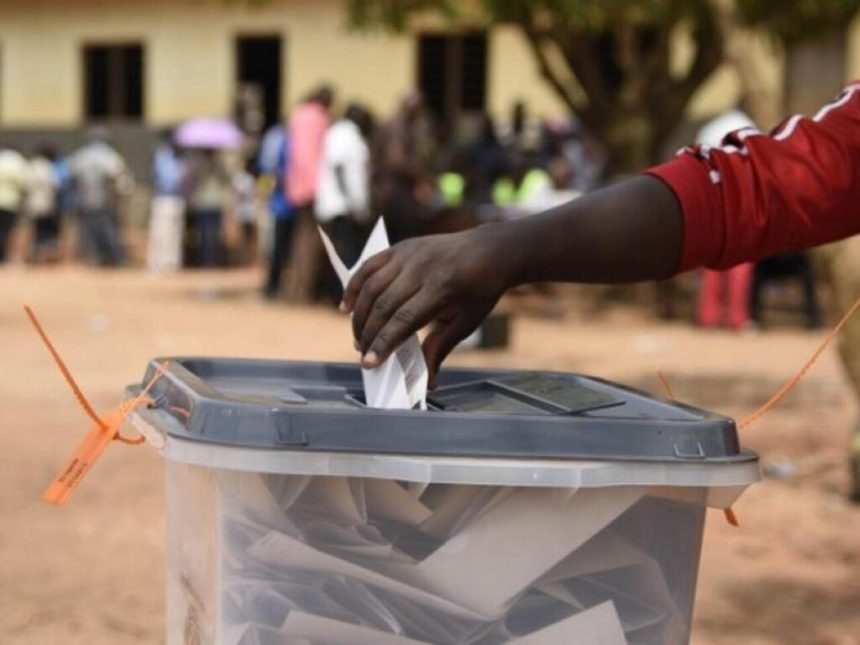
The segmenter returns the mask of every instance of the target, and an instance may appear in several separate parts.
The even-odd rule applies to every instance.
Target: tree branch
[[[709,2],[704,2],[700,8],[700,15],[697,24],[697,29],[694,34],[697,45],[696,55],[692,64],[685,77],[673,84],[679,100],[685,105],[700,86],[719,66],[724,61],[724,38],[717,22],[717,17]]]
[[[582,108],[578,103],[574,94],[568,84],[563,81],[558,73],[554,70],[550,60],[544,48],[543,38],[536,24],[534,17],[531,12],[525,11],[520,24],[523,32],[537,61],[541,75],[553,89],[562,101],[569,107],[572,112],[580,112]]]

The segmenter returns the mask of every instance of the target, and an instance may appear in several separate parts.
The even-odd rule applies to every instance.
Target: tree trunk
[[[760,36],[753,28],[742,25],[738,17],[736,0],[711,0],[717,22],[724,38],[726,60],[734,67],[741,85],[741,96],[745,104],[745,110],[760,129],[769,130],[777,125],[783,118],[784,107],[781,89],[768,82],[766,71],[763,66]]]
[[[785,87],[786,105],[792,111],[813,112],[830,100],[840,90],[844,78],[845,62],[845,35],[844,30],[823,43],[797,45],[786,52]],[[840,315],[847,310],[860,295],[860,238],[855,237],[817,250],[815,254],[817,262],[830,286]],[[858,398],[860,398],[860,318],[854,316],[845,326],[839,340],[839,351],[845,370]]]
[[[655,146],[661,142],[655,141],[655,131],[656,125],[652,117],[645,112],[631,113],[618,111],[610,115],[592,131],[606,145],[607,155],[606,169],[608,176],[630,174],[640,171],[655,162]]]
[[[816,266],[821,269],[829,283],[835,304],[840,313],[847,311],[860,295],[860,237],[855,237],[844,241],[819,248],[815,252]],[[855,391],[860,394],[860,318],[856,314],[845,325],[838,340],[838,349],[847,376]]]

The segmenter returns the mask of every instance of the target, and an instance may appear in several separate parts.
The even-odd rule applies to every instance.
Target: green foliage
[[[381,28],[398,31],[409,28],[414,17],[446,16],[454,26],[489,26],[502,23],[518,27],[529,47],[540,75],[561,101],[607,146],[611,170],[632,171],[658,159],[661,148],[683,115],[694,93],[724,61],[726,18],[734,12],[742,23],[762,30],[787,45],[823,37],[843,28],[860,7],[860,0],[459,0],[346,0],[352,25],[361,28]],[[688,29],[695,50],[688,68],[679,72],[672,64],[672,38],[678,29]]]
[[[738,12],[741,19],[748,25],[761,28],[781,42],[788,45],[825,38],[844,28],[860,8],[860,0],[738,0]]]
[[[694,18],[706,11],[710,0],[687,0],[680,2],[669,0],[474,0],[471,5],[485,22],[518,23],[528,14],[539,15],[543,21],[561,23],[571,30],[604,31],[620,21],[643,26],[655,26],[677,11]],[[860,0],[736,0],[738,14],[745,24],[763,29],[781,42],[788,44],[825,37],[846,24],[860,9]],[[451,0],[347,0],[351,23],[360,28],[381,27],[397,31],[405,29],[412,17],[421,14],[437,14],[455,20],[467,15],[474,18],[476,12],[464,12],[463,7],[470,4]]]
[[[370,29],[379,27],[393,31],[401,31],[406,29],[411,19],[415,16],[421,14],[440,14],[453,21],[459,17],[458,3],[448,0],[371,0],[367,2],[360,0],[347,0],[350,23],[354,26],[363,29]]]
[[[406,29],[412,17],[421,14],[434,14],[456,19],[466,16],[471,19],[479,18],[490,23],[515,23],[520,21],[525,14],[539,15],[546,21],[560,21],[570,28],[588,30],[604,30],[619,20],[643,24],[655,24],[667,16],[670,5],[679,4],[668,0],[475,0],[471,4],[449,0],[347,0],[352,25],[363,28],[380,26],[396,31]],[[685,2],[693,11],[698,2]]]

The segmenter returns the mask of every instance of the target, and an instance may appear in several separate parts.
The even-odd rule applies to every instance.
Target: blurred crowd
[[[265,264],[262,296],[294,302],[337,302],[341,288],[325,258],[317,227],[324,229],[347,266],[355,262],[377,217],[383,216],[391,243],[418,235],[456,231],[483,223],[527,216],[577,198],[603,181],[605,155],[576,119],[542,120],[531,118],[524,103],[516,103],[501,124],[485,113],[446,123],[433,118],[419,93],[405,94],[394,113],[380,120],[359,102],[348,103],[338,110],[334,88],[323,85],[310,92],[281,123],[252,132],[227,119],[195,119],[162,133],[153,153],[147,185],[151,187],[144,256],[147,269],[160,273],[195,267]],[[80,148],[63,158],[54,146],[44,144],[28,159],[12,147],[0,145],[0,262],[5,260],[14,228],[28,230],[25,258],[32,263],[49,263],[73,257],[97,266],[121,266],[129,257],[123,238],[123,206],[136,187],[131,171],[104,128],[93,128]],[[808,327],[821,324],[811,266],[805,255],[786,255],[723,272],[704,271],[700,278],[696,318],[703,327],[723,325],[740,330],[761,319],[762,291],[768,282],[786,277],[800,278]],[[698,134],[699,143],[716,146],[727,132],[753,124],[739,108],[708,122]],[[672,315],[672,289],[662,289],[663,312]]]
[[[597,180],[601,161],[596,149],[589,151],[575,122],[530,124],[523,105],[515,106],[511,120],[503,132],[487,114],[453,125],[434,122],[417,92],[404,96],[394,114],[379,122],[366,107],[354,102],[337,115],[333,110],[334,91],[321,86],[294,109],[286,123],[272,127],[263,137],[258,158],[258,171],[271,178],[270,211],[275,220],[272,250],[264,293],[272,299],[284,292],[289,300],[304,301],[335,298],[339,289],[323,258],[316,226],[323,227],[347,265],[356,261],[376,216],[383,216],[391,243],[418,235],[456,230],[496,219],[521,216],[573,198]]]
[[[95,128],[89,133],[88,142],[68,157],[60,157],[55,146],[41,145],[29,160],[12,147],[0,147],[0,261],[5,261],[14,229],[20,223],[30,224],[31,244],[26,256],[32,262],[55,262],[59,259],[61,231],[66,220],[74,219],[78,233],[78,255],[100,265],[117,266],[125,262],[125,253],[120,235],[119,218],[121,200],[134,190],[134,182],[121,155],[110,145],[106,129]]]

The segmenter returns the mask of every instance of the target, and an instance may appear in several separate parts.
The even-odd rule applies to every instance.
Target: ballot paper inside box
[[[730,504],[757,475],[755,456],[739,451],[730,421],[647,397],[604,382],[571,375],[457,371],[446,373],[427,410],[378,411],[360,405],[361,374],[356,367],[286,363],[174,359],[154,409],[139,410],[133,421],[166,456],[168,528],[168,643],[605,643],[684,643],[688,637],[705,508]],[[681,457],[693,438],[706,456]]]

